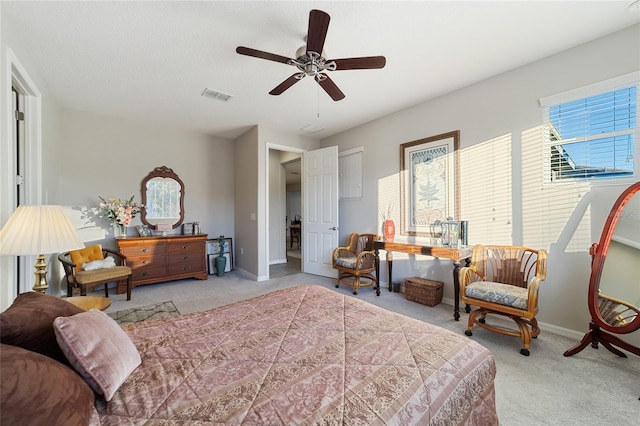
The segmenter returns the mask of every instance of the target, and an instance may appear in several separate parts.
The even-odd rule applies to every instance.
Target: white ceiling
[[[322,138],[460,88],[640,22],[640,11],[629,12],[628,7],[632,0],[582,1],[374,1],[273,1],[63,2],[14,2],[1,0],[1,14],[20,34],[58,103],[65,107],[139,121],[163,124],[232,139],[256,124],[304,135],[303,127],[310,125],[326,129],[312,136]],[[387,66],[380,70],[337,71],[329,74],[347,97],[336,103],[310,78],[306,78],[278,97],[267,93],[295,72],[294,66],[238,55],[234,49],[241,45],[293,58],[296,49],[304,44],[310,9],[322,9],[332,17],[324,49],[330,59],[378,55],[386,56]],[[233,95],[231,101],[224,103],[199,96],[206,87]]]

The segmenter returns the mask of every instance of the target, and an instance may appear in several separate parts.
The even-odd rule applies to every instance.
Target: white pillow
[[[108,256],[105,258],[100,260],[96,260],[92,261],[82,264],[82,269],[86,271],[115,267],[115,261],[113,257]]]
[[[57,341],[62,351],[76,372],[80,374],[90,387],[97,393],[103,395],[106,401],[110,401],[117,390],[129,376],[141,363],[141,358],[135,346],[126,333],[114,320],[105,313],[95,309],[68,317],[59,317],[54,320],[53,326]]]

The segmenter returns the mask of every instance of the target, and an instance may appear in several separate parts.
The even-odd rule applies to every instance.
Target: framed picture
[[[219,253],[219,244],[216,237],[216,239],[208,239],[206,244],[208,271],[209,274],[215,274],[215,257],[217,257]],[[234,269],[233,247],[232,238],[228,237],[229,238],[224,238],[224,245],[223,254],[227,259],[225,268],[225,272],[233,271]]]
[[[459,206],[456,188],[457,174],[457,152],[459,145],[459,131],[458,130],[406,143],[400,145],[401,211],[401,234],[412,236],[430,236],[430,224],[437,220],[443,221],[450,217],[456,219],[459,215],[458,210]]]
[[[183,235],[192,235],[193,233],[193,222],[186,222],[188,223],[183,223],[182,227],[182,231]]]
[[[137,231],[139,236],[142,237],[147,237],[152,235],[152,232],[150,228],[146,225],[137,225],[136,228]]]

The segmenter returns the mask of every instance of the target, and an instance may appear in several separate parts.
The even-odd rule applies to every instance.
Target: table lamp
[[[0,232],[0,255],[38,255],[34,268],[35,282],[32,290],[45,294],[48,287],[46,276],[47,271],[44,254],[54,253],[83,248],[84,244],[70,220],[59,205],[21,205],[16,209]]]

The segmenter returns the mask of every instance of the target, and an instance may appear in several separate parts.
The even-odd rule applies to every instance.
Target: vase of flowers
[[[115,227],[114,232],[116,238],[126,238],[127,234],[127,227],[135,216],[135,215],[139,213],[144,206],[138,204],[133,201],[134,196],[127,200],[116,199],[112,198],[105,200],[103,197],[99,196],[100,202],[99,206],[105,217],[112,221]]]

